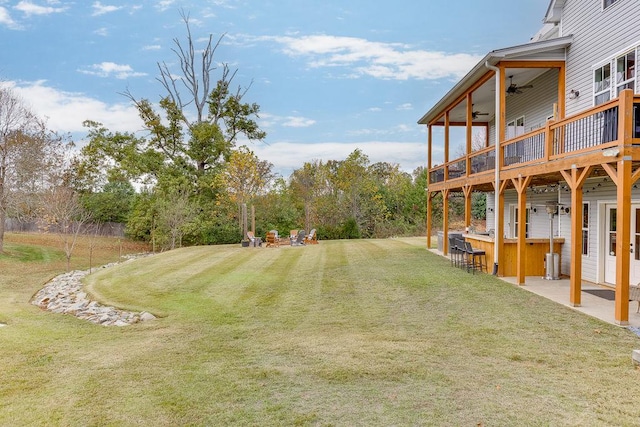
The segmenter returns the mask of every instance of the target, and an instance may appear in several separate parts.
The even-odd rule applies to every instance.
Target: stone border
[[[89,299],[87,294],[82,289],[81,279],[89,274],[89,270],[77,270],[57,276],[50,281],[32,298],[31,303],[43,309],[56,313],[69,314],[96,324],[107,326],[127,326],[142,321],[154,320],[155,316],[147,312],[134,312],[121,310],[110,306],[105,306]],[[110,263],[100,268],[107,268],[120,263]],[[129,259],[140,257],[135,255]]]

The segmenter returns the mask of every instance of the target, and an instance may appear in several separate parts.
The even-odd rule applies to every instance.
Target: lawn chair
[[[277,231],[273,230],[272,230],[267,233],[266,238],[266,247],[279,247],[280,245],[280,240],[278,236]]]
[[[292,240],[291,243],[292,246],[304,245],[305,239],[305,230],[299,230],[295,240]]]
[[[316,229],[312,229],[309,234],[305,237],[304,242],[306,244],[316,244],[318,243],[317,238]]]
[[[290,234],[289,238],[290,244],[293,244],[294,240],[298,237],[297,236],[299,230],[290,230]]]
[[[259,237],[255,237],[255,235],[253,231],[247,231],[247,237],[250,242],[250,245],[248,246],[256,247],[261,246],[262,242],[261,238]]]

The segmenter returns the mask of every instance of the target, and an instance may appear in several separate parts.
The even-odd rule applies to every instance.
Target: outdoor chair
[[[290,233],[289,238],[290,244],[294,244],[293,243],[297,237],[298,231],[300,230],[290,230]]]
[[[454,265],[459,268],[462,261],[461,257],[462,255],[458,241],[458,237],[449,236],[449,257],[451,261],[451,265]]]
[[[473,270],[474,275],[476,270],[483,271],[483,267],[485,272],[487,271],[486,262],[486,251],[479,249],[474,249],[469,241],[464,243],[465,252],[467,260],[467,271]]]
[[[305,230],[299,230],[295,240],[292,240],[291,245],[292,243],[292,246],[304,245],[305,239]]]
[[[307,244],[316,244],[318,243],[317,238],[316,229],[312,229],[309,234],[305,236],[304,243]]]
[[[278,235],[277,236],[277,231],[273,230],[267,233],[266,238],[266,247],[279,247],[280,243]]]
[[[261,238],[259,237],[255,237],[255,235],[253,231],[247,231],[247,237],[250,243],[250,246],[255,247],[261,246],[262,242]]]

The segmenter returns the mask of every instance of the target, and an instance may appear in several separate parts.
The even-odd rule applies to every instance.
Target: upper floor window
[[[514,138],[521,135],[525,133],[525,125],[524,116],[521,116],[507,123],[506,135],[506,139]]]
[[[604,9],[610,6],[618,0],[603,0],[603,9]]]
[[[610,100],[610,88],[611,64],[606,64],[601,67],[596,69],[594,73],[594,89],[595,105],[598,105]]]
[[[616,58],[616,96],[618,96],[622,90],[623,90],[628,88],[634,90],[636,53],[634,50]]]

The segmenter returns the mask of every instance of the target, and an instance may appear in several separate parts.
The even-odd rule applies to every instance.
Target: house
[[[448,200],[454,195],[465,197],[465,225],[470,226],[471,195],[475,192],[487,193],[487,226],[490,236],[466,234],[464,238],[486,250],[494,273],[503,276],[515,276],[519,284],[525,284],[527,276],[545,274],[551,279],[560,274],[570,279],[570,304],[580,307],[582,282],[606,285],[616,289],[615,318],[620,325],[628,324],[629,286],[640,282],[640,145],[640,93],[636,63],[640,54],[640,7],[637,0],[551,0],[544,16],[542,29],[527,43],[491,51],[417,122],[428,129],[428,178],[427,235],[432,235],[432,199],[439,194],[443,196],[443,228],[445,235],[449,231]],[[447,252],[449,243],[445,237],[442,249]]]

